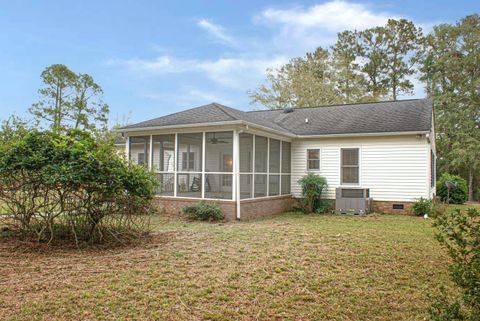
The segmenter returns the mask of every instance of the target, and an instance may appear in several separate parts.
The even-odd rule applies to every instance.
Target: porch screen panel
[[[206,172],[227,172],[231,173],[233,170],[233,131],[227,132],[206,132],[205,153],[205,166]]]
[[[239,136],[239,141],[240,171],[242,173],[253,173],[253,135],[246,133],[240,133]]]
[[[164,172],[173,173],[174,169],[175,155],[174,156],[175,148],[175,135],[153,135],[152,140],[153,148],[152,167],[155,172]]]
[[[143,166],[148,166],[148,162],[149,156],[148,158],[150,147],[150,136],[134,136],[129,138],[129,142],[130,146],[129,151],[129,159],[130,163]]]
[[[290,174],[291,172],[291,144],[288,142],[282,142],[282,173],[285,174]]]
[[[156,189],[156,195],[167,196],[174,196],[174,173],[156,173],[155,175],[159,184]]]
[[[251,174],[240,174],[240,199],[246,199],[253,198],[252,192],[253,190],[253,183],[252,185],[253,179],[253,175]]]
[[[205,135],[205,166],[204,181],[205,197],[207,198],[220,199],[233,199],[233,192],[233,131],[226,131],[224,132],[207,132]]]
[[[232,193],[232,182],[233,174],[213,174],[206,172],[205,175],[205,186],[204,184],[205,192],[205,197],[215,199],[232,199],[233,194]]]
[[[280,175],[274,174],[269,174],[269,196],[275,196],[280,194]]]
[[[171,134],[167,135],[156,135],[152,136],[153,153],[152,154],[152,169],[155,173],[159,185],[156,190],[156,195],[169,196],[174,196],[174,179],[175,149],[175,135]]]
[[[202,194],[201,188],[202,188],[202,173],[177,173],[177,196],[182,197],[197,198],[201,198]]]
[[[267,195],[267,187],[268,179],[267,174],[255,174],[254,177],[255,182],[254,183],[254,197],[266,197]]]
[[[281,193],[282,195],[286,195],[291,194],[291,176],[289,175],[282,175],[281,188]]]
[[[267,165],[268,145],[268,140],[266,137],[260,136],[255,136],[255,170],[254,168],[255,173],[267,173],[267,169],[268,163]]]
[[[282,143],[278,140],[272,139],[270,139],[269,150],[269,172],[272,173],[280,173],[280,143]]]
[[[203,133],[183,133],[178,135],[178,142],[177,165],[177,172],[202,172],[202,153]]]

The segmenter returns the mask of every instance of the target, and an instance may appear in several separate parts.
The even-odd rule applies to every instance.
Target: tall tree
[[[41,77],[43,85],[39,91],[41,98],[39,102],[32,105],[28,110],[38,122],[48,125],[55,132],[62,132],[69,128],[79,128],[91,130],[96,129],[105,129],[107,124],[109,108],[102,100],[103,90],[94,80],[90,75],[84,74],[76,74],[64,65],[59,64],[55,64],[48,67],[42,72]]]
[[[42,72],[41,77],[44,86],[38,91],[42,97],[39,102],[34,104],[29,108],[29,112],[38,120],[50,123],[53,131],[58,132],[62,130],[66,116],[67,116],[72,106],[72,97],[74,90],[74,85],[78,78],[77,75],[64,65],[60,64],[55,64],[48,67]]]
[[[102,98],[103,92],[102,88],[98,85],[90,75],[86,74],[79,74],[74,86],[75,90],[75,95],[70,115],[69,116],[74,123],[74,128],[93,129],[95,128],[97,123],[103,129],[106,129],[107,122],[108,120],[109,106],[103,102]]]
[[[469,184],[469,200],[473,200],[474,181],[480,170],[480,15],[474,15],[466,17],[455,25],[443,24],[435,27],[433,32],[427,37],[427,45],[422,68],[423,75],[422,79],[426,81],[428,93],[433,97],[436,110],[436,120],[438,136],[438,151],[441,156],[440,170],[466,174]]]
[[[384,48],[385,31],[383,27],[377,27],[368,29],[359,32],[359,52],[358,56],[362,60],[361,69],[366,76],[366,81],[365,81],[367,89],[373,100],[381,100],[387,96],[388,90],[385,85],[386,71],[386,54]]]
[[[397,99],[399,93],[411,93],[413,90],[413,83],[407,78],[416,72],[415,66],[419,60],[419,53],[423,38],[423,34],[421,28],[417,28],[412,22],[404,19],[396,20],[390,18],[384,28],[385,54],[385,58],[386,76],[384,81],[394,101]]]
[[[367,94],[366,79],[361,70],[358,60],[361,48],[359,41],[359,33],[356,31],[345,31],[337,34],[337,42],[332,47],[332,66],[331,75],[337,94],[342,98],[343,102],[348,103],[370,100]]]
[[[288,63],[275,70],[267,70],[267,84],[261,85],[258,89],[249,92],[252,104],[259,103],[271,109],[277,109],[291,106],[298,107],[310,107],[337,103],[341,102],[341,98],[335,93],[335,89],[330,77],[330,56],[328,50],[319,47],[315,52],[306,54],[305,57],[295,58]]]

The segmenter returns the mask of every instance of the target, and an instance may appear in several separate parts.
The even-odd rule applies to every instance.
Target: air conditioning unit
[[[371,197],[370,199],[370,192],[368,188],[342,187],[337,187],[336,191],[335,210],[336,214],[347,215],[364,215],[369,214],[372,210],[373,202]]]

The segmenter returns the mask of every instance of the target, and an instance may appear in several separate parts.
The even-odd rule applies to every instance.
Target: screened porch
[[[262,198],[290,194],[290,179],[291,167],[290,142],[281,139],[242,131],[233,130],[231,131],[218,131],[184,132],[156,135],[133,136],[127,137],[126,151],[130,162],[147,167],[154,172],[158,180],[159,184],[156,195],[167,197],[225,200],[243,200],[257,198]]]

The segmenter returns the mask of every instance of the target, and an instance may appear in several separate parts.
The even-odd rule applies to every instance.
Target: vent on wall
[[[404,208],[404,204],[394,204],[392,205],[393,209],[399,210],[403,210]]]

